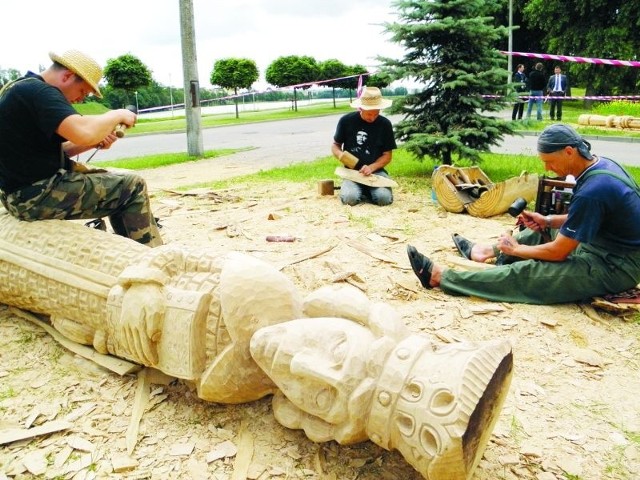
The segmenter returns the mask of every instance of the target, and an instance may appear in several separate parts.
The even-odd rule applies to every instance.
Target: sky
[[[334,57],[347,65],[362,64],[375,71],[377,56],[401,58],[402,47],[389,41],[389,34],[385,33],[383,23],[396,21],[397,17],[391,0],[325,0],[318,2],[299,0],[192,0],[194,16],[199,79],[201,87],[212,88],[209,79],[215,61],[222,58],[236,57],[252,59],[257,63],[261,78],[255,88],[266,88],[264,74],[268,65],[282,55],[308,55],[320,62]],[[180,31],[180,0],[111,0],[107,2],[32,0],[20,0],[3,5],[3,21],[0,30],[0,69],[16,69],[23,73],[50,66],[49,51],[60,53],[68,49],[82,50],[104,67],[108,60],[129,53],[137,57],[151,70],[153,78],[162,85],[183,86]]]

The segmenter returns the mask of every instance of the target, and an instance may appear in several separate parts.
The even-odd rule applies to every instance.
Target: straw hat
[[[62,65],[79,76],[88,83],[98,98],[103,98],[98,86],[98,83],[102,77],[102,70],[98,64],[91,58],[85,54],[77,50],[69,50],[60,55],[50,51],[49,55],[51,60]]]
[[[360,96],[360,97],[351,103],[351,107],[358,108],[365,110],[380,110],[391,106],[392,101],[390,100],[383,99],[380,89],[376,87],[365,87]]]

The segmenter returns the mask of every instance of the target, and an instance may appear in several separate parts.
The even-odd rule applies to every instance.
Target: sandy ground
[[[205,170],[201,165],[145,173],[153,193],[154,210],[161,220],[165,242],[206,247],[219,251],[238,250],[280,265],[298,256],[332,246],[327,253],[283,268],[303,294],[345,277],[373,299],[391,304],[411,329],[439,342],[509,338],[514,346],[515,375],[502,414],[474,478],[478,480],[513,479],[634,479],[640,469],[640,326],[584,305],[534,306],[490,303],[476,299],[450,297],[437,290],[424,291],[410,269],[405,252],[407,242],[443,262],[455,254],[450,236],[454,231],[477,240],[491,240],[514,223],[508,215],[482,220],[461,214],[450,214],[432,205],[426,187],[424,195],[413,195],[397,187],[393,206],[381,208],[369,205],[345,208],[336,197],[317,195],[315,184],[239,185],[228,190],[175,196],[160,189],[204,181],[208,170],[215,179],[225,170],[239,172],[213,159]],[[222,405],[203,402],[182,382],[152,386],[151,402],[142,418],[135,451],[127,458],[125,440],[135,394],[136,376],[118,376],[70,353],[41,329],[0,306],[0,432],[12,427],[35,426],[69,418],[73,426],[60,432],[0,446],[0,478],[46,478],[261,479],[421,479],[397,452],[387,452],[370,442],[351,446],[312,443],[302,432],[282,428],[273,417],[269,398],[243,405]],[[266,235],[294,235],[299,240],[289,243],[265,242]],[[384,261],[362,251],[367,249],[386,256]],[[130,469],[122,473],[113,473],[124,461]],[[239,471],[248,464],[248,473]]]

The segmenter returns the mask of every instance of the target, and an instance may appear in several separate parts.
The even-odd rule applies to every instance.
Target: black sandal
[[[415,274],[424,288],[430,289],[432,288],[429,283],[430,281],[433,268],[433,262],[419,252],[418,252],[416,248],[410,245],[407,245],[407,253],[413,270]]]
[[[457,249],[461,256],[471,261],[471,254],[474,243],[456,233],[455,232],[452,236],[453,241]]]

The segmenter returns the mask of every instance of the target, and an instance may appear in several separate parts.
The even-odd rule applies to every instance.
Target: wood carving
[[[327,317],[299,319],[259,329],[251,340],[251,355],[281,389],[274,395],[273,406],[276,419],[287,428],[303,429],[309,438],[318,442],[334,440],[344,445],[369,439],[385,449],[399,451],[409,463],[427,479],[465,480],[470,478],[481,458],[507,393],[512,373],[512,352],[508,341],[465,343],[437,346],[422,336],[408,333],[392,309],[384,304],[371,303],[356,289],[328,287],[312,294],[305,302],[305,314],[315,317],[324,313]]]
[[[167,245],[151,249],[126,238],[90,228],[70,221],[21,222],[0,210],[0,302],[49,316],[53,327],[67,338],[93,347],[100,353],[121,357],[193,383],[201,400],[225,403],[247,402],[273,393],[275,418],[289,428],[302,428],[313,441],[335,440],[347,444],[369,439],[387,450],[397,449],[426,479],[469,479],[484,451],[508,389],[512,368],[511,345],[506,341],[437,345],[409,331],[389,304],[371,302],[360,290],[350,286],[330,286],[312,292],[304,301],[291,281],[271,265],[239,253],[216,254],[210,251]],[[134,442],[136,430],[127,437]]]
[[[640,118],[629,116],[624,116],[610,115],[606,116],[600,115],[583,114],[578,117],[578,122],[580,125],[599,126],[611,128],[630,129],[640,129]]]
[[[127,239],[69,221],[53,220],[22,223],[0,209],[0,302],[34,312],[49,315],[52,325],[67,338],[93,347],[100,353],[113,355],[156,368],[172,376],[195,383],[200,398],[208,401],[238,403],[257,399],[275,391],[273,383],[252,360],[249,349],[250,336],[260,327],[302,316],[301,298],[290,280],[271,266],[252,257],[236,253],[220,255],[207,251],[196,251],[168,245],[152,249]]]
[[[439,204],[448,212],[457,213],[467,212],[474,217],[485,218],[505,213],[516,198],[522,197],[529,202],[535,199],[538,186],[538,175],[524,173],[520,176],[508,179],[503,182],[493,183],[479,167],[466,167],[462,168],[445,165],[441,165],[434,172],[432,178],[432,186],[434,190]]]

